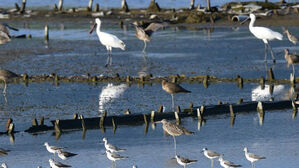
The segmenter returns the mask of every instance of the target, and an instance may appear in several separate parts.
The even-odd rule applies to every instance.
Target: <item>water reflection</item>
[[[254,101],[269,101],[270,99],[275,97],[275,99],[280,100],[288,100],[291,96],[293,94],[290,94],[290,89],[286,88],[286,86],[284,85],[278,85],[274,86],[269,85],[265,85],[265,86],[263,89],[261,86],[255,87],[257,88],[252,89],[251,94],[251,100]]]
[[[106,85],[108,86],[104,86],[99,94],[99,113],[102,114],[104,113],[106,105],[111,103],[116,99],[120,97],[128,87],[127,84],[113,85],[115,84],[110,83]]]

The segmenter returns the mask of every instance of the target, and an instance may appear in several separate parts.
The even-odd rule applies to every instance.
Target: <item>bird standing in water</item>
[[[112,48],[119,48],[123,50],[125,50],[125,46],[126,47],[124,42],[114,35],[104,32],[103,33],[100,29],[101,25],[101,21],[98,17],[97,19],[96,17],[94,26],[92,28],[89,33],[91,34],[96,27],[96,32],[98,36],[100,43],[106,47],[108,54],[107,61],[105,66],[106,68],[109,64],[111,67],[112,63]]]

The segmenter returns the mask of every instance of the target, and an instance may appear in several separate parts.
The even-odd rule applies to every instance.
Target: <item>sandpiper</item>
[[[231,168],[240,167],[242,166],[238,164],[234,164],[234,163],[227,160],[224,160],[222,155],[220,155],[219,159],[220,165],[224,168]]]
[[[115,146],[111,144],[108,144],[107,138],[103,138],[104,144],[104,145],[107,151],[108,150],[112,152],[112,153],[117,152],[122,152],[126,150],[127,149],[122,149]]]
[[[246,159],[251,162],[252,166],[252,168],[255,167],[255,164],[253,163],[262,159],[266,159],[266,157],[256,155],[252,153],[250,153],[249,154],[248,149],[246,146],[244,149]]]
[[[202,151],[206,157],[210,159],[211,161],[211,167],[213,167],[214,161],[213,159],[220,157],[220,154],[214,151],[210,150],[206,149],[208,148],[203,148]]]
[[[194,163],[198,161],[196,160],[192,160],[182,157],[181,157],[177,155],[175,157],[178,163],[179,164],[183,166],[185,167],[183,168],[186,168],[186,166],[192,163]]]
[[[5,164],[7,163],[2,163],[1,166],[1,168],[7,168],[9,167]]]
[[[119,160],[125,159],[129,157],[123,156],[122,156],[116,153],[112,153],[111,151],[107,150],[106,151],[107,158],[113,162],[114,165],[116,161]]]
[[[51,167],[52,168],[60,168],[71,167],[73,166],[68,165],[55,161],[51,159],[49,159],[49,163]]]
[[[285,60],[286,60],[288,64],[289,65],[287,66],[292,65],[293,69],[293,74],[294,76],[295,72],[294,64],[298,64],[299,62],[299,55],[289,53],[289,50],[288,49],[284,49],[285,55]]]
[[[57,153],[59,158],[63,159],[61,160],[66,160],[71,157],[78,155],[77,154],[69,152],[58,150]]]
[[[44,145],[44,147],[45,145],[47,150],[49,150],[47,151],[54,154],[54,158],[55,157],[55,153],[57,153],[57,152],[62,150],[66,148],[62,147],[51,146],[47,143],[49,142],[45,142]]]

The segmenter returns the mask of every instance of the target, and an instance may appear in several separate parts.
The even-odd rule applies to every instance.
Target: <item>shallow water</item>
[[[277,61],[275,65],[272,64],[270,52],[268,56],[268,64],[264,64],[264,45],[262,41],[255,38],[249,31],[247,27],[232,28],[228,27],[218,27],[210,29],[189,30],[181,27],[177,28],[169,27],[165,30],[154,33],[152,41],[147,44],[146,55],[141,52],[144,43],[135,37],[135,31],[131,26],[127,31],[123,31],[116,27],[116,24],[105,21],[102,30],[115,34],[126,43],[126,52],[119,49],[113,49],[113,66],[107,69],[104,66],[106,62],[107,54],[105,47],[100,44],[95,34],[89,35],[88,30],[89,22],[84,28],[80,27],[77,29],[66,27],[65,31],[59,29],[59,22],[50,32],[50,42],[46,45],[43,41],[42,25],[38,25],[33,29],[21,29],[20,33],[32,34],[33,39],[15,39],[11,42],[1,46],[0,55],[0,67],[8,69],[14,69],[15,72],[33,74],[48,74],[53,72],[59,75],[69,75],[90,73],[92,75],[112,75],[117,72],[122,76],[137,76],[140,74],[147,74],[151,73],[155,76],[163,76],[171,74],[184,74],[188,76],[203,74],[213,75],[219,77],[227,77],[231,78],[239,75],[245,78],[258,78],[267,75],[266,70],[271,67],[276,78],[289,78],[292,68],[288,68],[284,58],[283,48],[289,48],[291,52],[298,52],[299,47],[291,44],[285,36],[283,41],[272,41],[271,44],[275,53]],[[297,35],[298,27],[289,27],[290,31]],[[281,27],[271,27],[276,31],[282,32]],[[33,50],[26,50],[31,47]],[[5,57],[9,54],[9,58]]]

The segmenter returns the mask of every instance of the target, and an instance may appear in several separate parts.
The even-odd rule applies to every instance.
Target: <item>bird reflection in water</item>
[[[105,109],[107,109],[107,105],[112,103],[115,99],[119,98],[125,91],[128,87],[127,84],[123,84],[117,85],[110,83],[106,86],[104,86],[99,94],[99,113],[102,114],[104,113]]]

